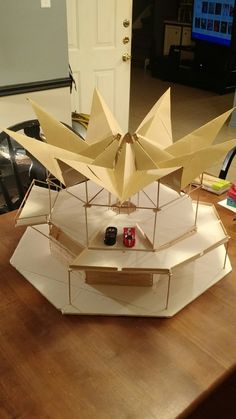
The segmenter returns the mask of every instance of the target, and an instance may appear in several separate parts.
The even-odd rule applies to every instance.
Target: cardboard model
[[[190,195],[183,191],[192,181],[236,144],[236,139],[212,146],[218,132],[232,111],[228,111],[173,144],[170,114],[170,89],[161,97],[142,122],[134,134],[124,134],[99,93],[95,90],[86,141],[81,140],[75,133],[56,120],[35,103],[31,102],[46,138],[46,142],[40,142],[21,134],[4,130],[40,161],[48,169],[47,189],[40,187],[40,183],[33,182],[16,217],[16,224],[29,226],[10,261],[39,291],[64,313],[158,316],[171,316],[227,274],[231,269],[225,246],[229,238],[213,206],[192,201]],[[123,227],[136,227],[135,247],[128,248],[123,244]],[[115,226],[119,232],[114,246],[104,245],[104,232],[108,226]],[[31,258],[26,257],[30,250]]]

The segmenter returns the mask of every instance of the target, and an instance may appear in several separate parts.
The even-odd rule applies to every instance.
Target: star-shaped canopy
[[[82,175],[106,189],[123,202],[151,183],[159,179],[177,191],[186,186],[196,177],[222,156],[231,148],[236,145],[236,139],[212,146],[212,144],[217,134],[233,110],[228,111],[174,143],[172,137],[170,110],[170,89],[160,98],[139,126],[133,136],[128,133],[124,135],[114,117],[97,90],[94,93],[89,125],[85,142],[80,139],[75,133],[56,120],[37,104],[30,100],[46,138],[46,144],[21,134],[5,129],[7,133],[39,160],[46,168],[66,186],[74,185]]]

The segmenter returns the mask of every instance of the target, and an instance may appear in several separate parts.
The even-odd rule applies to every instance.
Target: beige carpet
[[[233,107],[234,94],[230,93],[222,95],[212,92],[191,87],[172,83],[155,78],[152,78],[150,74],[142,69],[134,68],[131,72],[130,116],[130,125],[129,129],[132,134],[144,117],[161,95],[165,92],[168,87],[171,87],[172,120],[173,136],[175,141],[214,118]],[[236,129],[229,126],[230,118],[216,137],[216,143],[235,138],[236,140]],[[235,158],[228,173],[228,179],[232,181],[236,181],[236,158]],[[221,160],[208,169],[208,172],[218,176],[222,162]]]

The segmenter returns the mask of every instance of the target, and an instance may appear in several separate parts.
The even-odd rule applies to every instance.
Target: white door
[[[79,112],[90,113],[93,90],[97,87],[119,123],[121,127],[124,131],[128,131],[130,85],[130,65],[132,22],[132,0],[67,0],[68,33],[69,51],[69,59],[73,74],[77,87],[77,92],[73,88],[72,97],[72,110]],[[122,55],[128,60],[123,61]]]

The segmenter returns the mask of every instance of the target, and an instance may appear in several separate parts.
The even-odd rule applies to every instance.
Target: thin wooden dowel
[[[70,306],[72,304],[71,291],[71,269],[68,269],[68,298]]]
[[[166,307],[164,308],[168,309],[169,302],[170,290],[170,286],[172,273],[169,271],[168,276],[169,277],[168,280],[167,296],[166,301]]]
[[[223,269],[225,269],[227,259],[229,246],[229,240],[226,245],[226,249],[225,256],[224,260]]]

